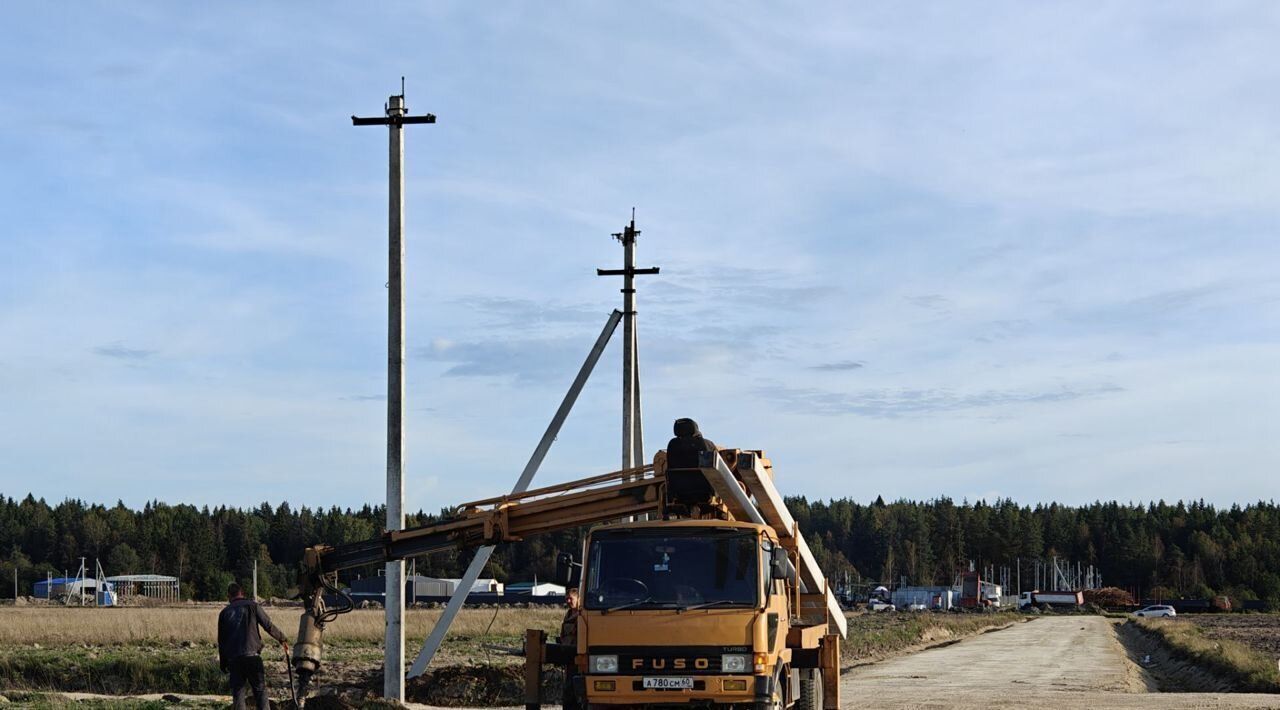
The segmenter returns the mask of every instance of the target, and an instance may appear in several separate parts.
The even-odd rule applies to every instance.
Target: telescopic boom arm
[[[319,545],[305,549],[300,582],[305,608],[300,618],[298,638],[293,648],[293,666],[297,670],[301,697],[321,664],[323,630],[325,624],[354,607],[337,586],[336,573],[340,570],[423,555],[438,551],[521,540],[525,537],[660,511],[662,477],[656,474],[652,464],[510,495],[461,504],[450,519],[423,526],[388,532],[375,539],[336,546]],[[325,607],[324,592],[345,598],[345,605],[330,609]]]

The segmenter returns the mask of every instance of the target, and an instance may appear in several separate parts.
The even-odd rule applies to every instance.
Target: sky
[[[1273,499],[1280,448],[1280,124],[1280,6],[1273,3],[634,3],[31,3],[7,9],[0,64],[0,494],[98,502],[357,506],[385,501],[387,130],[351,126],[350,115],[377,116],[404,76],[409,112],[437,114],[439,123],[406,128],[407,508],[431,511],[509,490],[612,309],[621,306],[618,278],[597,278],[595,268],[619,268],[623,250],[613,239],[636,209],[639,265],[662,269],[639,280],[639,333],[646,456],[665,446],[673,419],[692,416],[718,445],[767,451],[784,493],[812,498],[1011,499],[1024,503],[1203,499],[1219,505]],[[620,467],[621,350],[613,341],[535,480],[547,485]]]

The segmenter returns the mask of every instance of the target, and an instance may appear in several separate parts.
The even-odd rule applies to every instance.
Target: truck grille
[[[722,674],[721,654],[732,653],[751,655],[750,648],[745,646],[737,647],[641,647],[629,646],[625,647],[590,647],[589,654],[617,654],[619,661],[618,675],[709,675]],[[749,662],[745,673],[750,674],[752,669]]]

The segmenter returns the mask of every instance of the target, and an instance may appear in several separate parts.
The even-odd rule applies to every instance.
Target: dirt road
[[[845,708],[913,709],[966,707],[1007,708],[1280,708],[1280,696],[1244,694],[1149,693],[1150,681],[1140,667],[1130,661],[1107,618],[1089,616],[1043,618],[947,646],[845,671],[842,680],[842,700]]]
[[[1045,617],[952,644],[874,664],[846,668],[842,678],[843,708],[862,710],[930,710],[948,708],[1031,708],[1035,709],[1090,708],[1204,710],[1247,708],[1280,708],[1280,695],[1213,693],[1153,693],[1154,683],[1140,667],[1131,661],[1108,619],[1092,616]],[[421,705],[412,705],[423,710],[443,710]],[[218,701],[214,696],[202,700]]]

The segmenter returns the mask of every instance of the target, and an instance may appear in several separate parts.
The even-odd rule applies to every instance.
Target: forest
[[[1010,500],[957,502],[947,499],[861,503],[847,499],[816,501],[796,497],[786,500],[820,562],[832,579],[866,583],[949,584],[969,563],[1015,567],[1020,561],[1024,588],[1030,588],[1032,560],[1057,556],[1100,569],[1104,585],[1125,588],[1139,597],[1261,599],[1280,604],[1280,510],[1273,501],[1219,508],[1201,501],[1139,505],[1110,502],[1078,506],[1055,504],[1020,505]],[[200,507],[152,502],[136,510],[119,503],[110,507],[69,499],[52,506],[29,495],[21,500],[0,495],[0,579],[19,581],[19,594],[30,595],[33,582],[77,571],[82,557],[100,561],[107,575],[153,573],[180,576],[184,596],[200,600],[220,599],[230,580],[247,580],[257,560],[261,596],[290,597],[303,548],[316,543],[338,544],[371,538],[382,532],[382,507],[310,509],[264,503],[256,508]],[[551,579],[557,551],[581,552],[582,529],[538,537],[498,548],[485,575],[509,582]],[[416,560],[418,574],[458,578],[470,556],[451,551]],[[408,515],[408,526],[439,519],[441,514]],[[352,570],[349,577],[375,575],[376,569]]]

